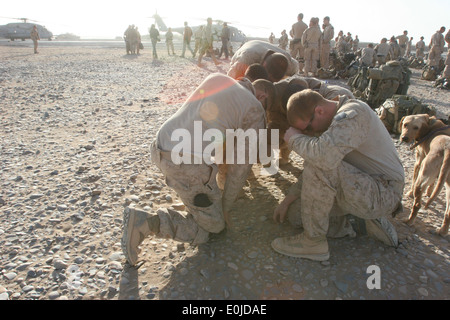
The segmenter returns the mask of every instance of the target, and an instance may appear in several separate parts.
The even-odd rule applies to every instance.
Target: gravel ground
[[[405,212],[392,220],[398,231],[401,244],[396,250],[359,233],[355,238],[329,239],[331,258],[323,263],[282,256],[271,249],[270,243],[276,237],[299,233],[291,225],[272,222],[273,210],[302,169],[302,159],[293,155],[293,161],[274,176],[260,176],[257,165],[232,212],[233,229],[212,236],[207,244],[196,246],[151,237],[143,242],[142,261],[136,268],[126,264],[120,247],[123,208],[130,204],[155,212],[160,207],[176,207],[181,203],[175,193],[165,185],[163,176],[150,162],[149,146],[161,124],[179,108],[190,93],[211,72],[226,72],[229,63],[225,60],[217,67],[207,58],[203,68],[196,67],[196,60],[170,56],[160,47],[160,60],[153,60],[147,46],[140,56],[129,56],[119,47],[73,45],[69,46],[41,45],[39,54],[33,54],[30,42],[2,42],[0,46],[0,164],[1,168],[0,213],[0,299],[23,300],[131,299],[156,300],[333,299],[448,299],[450,295],[449,236],[442,237],[430,232],[441,224],[445,206],[444,191],[430,209],[421,211],[413,227],[402,222],[408,215],[412,199],[403,198]],[[409,93],[436,107],[443,118],[449,116],[450,92],[432,88],[431,83],[419,79],[420,71],[414,70]],[[395,141],[407,174],[407,191],[410,183],[414,161],[414,153]],[[372,265],[379,271],[380,288],[369,289],[373,273]]]

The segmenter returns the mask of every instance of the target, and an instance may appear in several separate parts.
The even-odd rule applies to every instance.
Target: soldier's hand
[[[284,139],[286,143],[289,143],[290,138],[294,135],[298,134],[302,134],[302,132],[296,128],[290,127],[286,132],[284,135]]]

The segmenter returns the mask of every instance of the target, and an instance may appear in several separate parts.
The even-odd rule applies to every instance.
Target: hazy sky
[[[278,38],[283,29],[289,30],[301,11],[304,15],[304,21],[308,24],[311,17],[319,17],[321,22],[324,16],[330,16],[336,35],[339,30],[358,35],[361,41],[379,42],[380,38],[401,35],[405,29],[417,41],[423,35],[428,45],[432,34],[442,26],[450,28],[450,0],[379,0],[375,1],[329,0],[291,1],[281,0],[273,1],[261,0],[257,1],[237,0],[187,0],[157,1],[127,0],[123,1],[107,0],[32,0],[5,0],[2,5],[0,25],[16,21],[3,17],[35,19],[52,31],[55,35],[68,32],[87,38],[112,38],[122,35],[128,24],[136,24],[143,35],[148,33],[148,29],[155,21],[150,17],[157,11],[163,18],[167,25],[173,27],[182,27],[184,21],[188,21],[191,26],[201,24],[209,17],[231,22],[249,36],[268,37],[272,31]]]

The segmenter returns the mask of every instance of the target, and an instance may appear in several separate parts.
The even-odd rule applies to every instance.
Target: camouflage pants
[[[321,68],[328,69],[329,67],[330,48],[330,44],[328,43],[322,43],[320,55],[320,64]]]
[[[350,214],[365,219],[375,219],[390,214],[394,211],[401,200],[403,191],[404,183],[385,180],[381,177],[372,177],[344,161],[335,169],[325,171],[305,161],[303,174],[299,181],[290,192],[301,192],[300,198],[291,205],[288,212],[288,218],[291,223],[298,226],[302,225],[308,236],[313,237],[323,236],[340,237],[350,233],[350,227],[344,216]]]
[[[308,72],[311,72],[315,74],[317,73],[317,63],[319,59],[319,49],[318,45],[310,45],[304,50],[305,60],[305,65],[304,70],[305,74],[308,74]]]
[[[178,241],[189,242],[195,244],[207,242],[209,233],[220,233],[225,227],[225,223],[222,206],[222,192],[219,188],[216,181],[218,170],[217,165],[199,164],[184,164],[176,165],[170,159],[170,153],[164,152],[158,149],[156,141],[152,143],[151,151],[152,161],[164,174],[166,178],[166,184],[170,187],[175,190],[178,195],[187,208],[187,214],[171,210],[159,210],[158,215],[160,219],[160,232],[159,236],[166,238],[171,238]],[[252,166],[229,165],[225,172],[226,178],[225,188],[237,188],[241,189]]]
[[[434,67],[438,68],[439,66],[440,61],[441,57],[441,52],[438,46],[433,46],[430,51],[429,54],[428,58],[429,62],[427,63],[431,66],[429,67]]]
[[[449,51],[446,57],[445,64],[445,68],[443,72],[443,77],[448,78],[446,79],[450,79],[450,51]]]

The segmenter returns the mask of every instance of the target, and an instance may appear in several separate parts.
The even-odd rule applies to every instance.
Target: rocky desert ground
[[[180,207],[180,201],[175,193],[165,185],[163,176],[150,161],[150,144],[162,123],[175,112],[201,81],[212,72],[226,73],[229,62],[224,60],[217,68],[208,57],[200,69],[194,59],[168,55],[161,45],[159,60],[153,60],[148,46],[137,56],[126,55],[122,44],[115,46],[54,45],[41,43],[38,54],[33,54],[32,43],[27,42],[0,43],[0,297],[4,300],[79,300],[92,299],[115,300],[286,300],[290,299],[359,300],[447,300],[450,296],[450,265],[449,236],[441,237],[432,231],[441,224],[446,204],[443,191],[436,202],[427,210],[422,209],[413,227],[403,223],[411,207],[411,198],[403,198],[404,213],[391,220],[397,229],[401,244],[396,250],[359,233],[355,238],[329,239],[331,258],[323,263],[282,256],[271,249],[270,243],[276,237],[299,233],[291,225],[272,222],[273,211],[302,169],[302,159],[292,155],[292,162],[273,176],[260,176],[257,165],[232,213],[233,228],[213,236],[207,244],[197,246],[151,237],[143,242],[140,265],[131,268],[126,262],[120,248],[124,206],[136,206],[152,212],[161,207]],[[433,88],[431,82],[420,80],[420,70],[413,70],[413,76],[409,94],[436,107],[440,117],[447,118],[450,113],[450,92]],[[407,174],[407,191],[410,185],[415,154],[393,137]],[[370,288],[374,265],[379,272],[380,288]],[[330,80],[345,85],[344,80]]]

